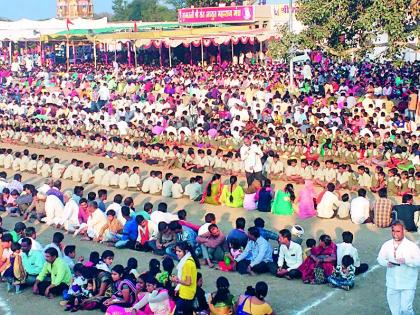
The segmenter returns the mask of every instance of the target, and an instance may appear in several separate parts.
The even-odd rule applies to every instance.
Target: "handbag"
[[[326,283],[326,279],[325,274],[323,268],[319,265],[317,265],[314,270],[314,283],[317,284],[324,284]]]

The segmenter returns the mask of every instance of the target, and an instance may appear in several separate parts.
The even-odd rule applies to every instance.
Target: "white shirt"
[[[212,224],[210,223],[203,223],[205,224],[201,225],[198,231],[198,236],[200,236],[208,232],[209,232],[208,227]]]
[[[156,210],[157,211],[152,212],[152,213],[150,216],[151,221],[152,221],[157,227],[160,222],[164,222],[168,224],[172,221],[178,220],[178,218],[177,216],[170,213],[167,213]]]
[[[318,206],[317,207],[317,215],[322,218],[330,218],[334,215],[334,210],[337,209],[340,204],[340,202],[337,196],[333,193],[329,191],[326,191],[323,196]]]
[[[244,161],[244,165],[245,171],[250,173],[262,171],[262,167],[261,158],[263,154],[261,150],[257,145],[253,144],[250,146],[243,145],[240,150],[240,152],[241,160]]]
[[[279,255],[277,265],[278,263],[278,267],[282,268],[285,261],[288,268],[286,269],[289,271],[293,269],[297,269],[302,263],[303,262],[302,249],[300,245],[292,241],[290,241],[289,247],[288,249],[286,245],[282,244],[280,247]]]
[[[350,243],[343,243],[345,242],[337,244],[337,265],[341,265],[342,261],[342,259],[345,255],[349,255],[353,258],[355,267],[360,267],[360,261],[357,249]]]
[[[386,276],[386,286],[391,289],[398,290],[415,290],[418,276],[418,269],[420,266],[420,249],[415,243],[405,238],[401,242],[397,247],[393,239],[388,241],[383,244],[378,255],[377,260],[379,264],[388,268],[387,269]],[[399,258],[404,258],[406,263],[399,266],[387,267],[387,265],[388,262],[394,262]]]
[[[356,224],[363,224],[365,221],[369,216],[370,205],[368,199],[364,197],[355,197],[351,202],[350,208],[350,212],[351,220]]]

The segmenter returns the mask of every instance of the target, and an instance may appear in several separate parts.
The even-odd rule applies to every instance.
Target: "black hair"
[[[106,250],[102,253],[101,258],[102,261],[107,258],[114,258],[115,256],[114,252],[110,250]]]
[[[229,289],[230,284],[227,278],[226,278],[222,276],[217,279],[216,284],[217,290],[213,297],[212,298],[212,304],[217,305],[215,304],[222,303],[229,305],[233,302],[232,301],[231,295]]]
[[[279,231],[280,235],[285,238],[289,240],[290,242],[291,238],[291,234],[290,230],[286,229],[283,229]]]
[[[258,281],[255,287],[255,296],[259,299],[263,301],[267,295],[268,291],[268,286],[265,282],[261,281],[259,283]]]
[[[64,234],[60,232],[55,232],[53,235],[53,243],[57,244],[61,243],[64,239]]]
[[[210,223],[216,220],[216,218],[214,214],[215,213],[207,213],[205,216],[205,221],[206,223]]]
[[[237,183],[237,176],[231,176],[229,181],[230,185],[230,193],[229,200],[232,204],[233,200],[233,185]]]
[[[211,187],[214,181],[218,180],[222,177],[221,176],[220,174],[214,174],[210,182],[208,183],[206,191],[206,196],[209,197],[211,196]]]
[[[307,239],[305,243],[306,243],[306,247],[311,248],[315,246],[316,246],[316,240],[312,238],[308,239]]]
[[[342,195],[342,201],[344,202],[348,202],[349,200],[349,194],[346,193]]]
[[[149,262],[149,275],[153,276],[154,277],[159,273],[161,272],[160,267],[160,263],[158,259],[152,258]]]
[[[170,274],[171,274],[173,270],[175,267],[173,259],[169,257],[165,257],[162,261],[162,269]]]
[[[100,256],[99,252],[95,251],[92,251],[89,256],[89,261],[94,265],[98,264],[100,260]]]
[[[265,224],[265,221],[261,218],[259,217],[254,220],[254,225],[259,228],[264,228]]]
[[[71,253],[76,251],[76,246],[74,245],[67,245],[64,249],[64,254],[67,256]]]
[[[352,256],[348,255],[344,255],[342,259],[341,265],[346,267],[350,267],[349,266],[354,264],[354,258],[353,260]]]
[[[240,217],[238,218],[237,218],[235,223],[236,229],[243,229],[241,230],[245,229],[246,223],[246,222],[245,218],[241,217]]]
[[[121,276],[121,278],[124,278],[125,274],[125,271],[123,266],[119,264],[117,265],[115,265],[112,269],[113,272],[115,272]]]
[[[198,258],[194,250],[189,243],[185,241],[181,241],[176,244],[176,247],[185,252],[189,252],[194,261],[196,265],[196,268],[199,269],[200,267],[200,263]]]
[[[324,234],[322,235],[321,235],[319,240],[325,243],[326,246],[329,246],[332,242],[331,237],[328,235]]]
[[[260,237],[260,233],[257,227],[251,227],[249,228],[248,229],[248,233],[255,237],[255,238],[259,238]]]
[[[290,201],[293,203],[296,197],[295,198],[294,188],[292,184],[287,184],[284,189],[284,190],[287,194],[288,192],[290,196]]]
[[[45,253],[50,255],[51,256],[58,257],[58,253],[57,249],[53,247],[50,247],[48,248],[44,251]]]
[[[344,231],[342,234],[342,238],[344,243],[346,243],[351,244],[353,241],[353,234],[349,231]]]

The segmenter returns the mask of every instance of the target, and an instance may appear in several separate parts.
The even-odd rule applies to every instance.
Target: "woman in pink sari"
[[[150,276],[146,280],[146,288],[147,292],[143,292],[139,294],[138,298],[138,302],[133,305],[132,307],[126,308],[119,306],[111,306],[106,310],[106,315],[134,315],[132,314],[141,315],[165,315],[170,314],[173,309],[175,305],[173,301],[170,300],[167,290],[162,288],[158,288],[158,281],[154,278]]]
[[[305,184],[304,186],[299,193],[299,200],[298,198],[299,208],[298,215],[300,219],[305,219],[316,216],[316,211],[314,206],[315,190],[314,192],[313,182],[310,180],[305,180]]]
[[[336,261],[336,245],[332,241],[330,236],[325,234],[320,237],[318,246],[311,249],[310,256],[307,257],[303,263],[298,269],[302,274],[302,279],[304,283],[311,284],[315,284],[315,274],[314,272],[316,267],[320,267],[324,270],[325,279],[333,273],[335,267]]]

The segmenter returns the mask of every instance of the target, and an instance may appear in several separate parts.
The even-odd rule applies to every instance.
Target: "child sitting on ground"
[[[333,287],[337,287],[347,291],[354,287],[355,271],[354,262],[353,258],[349,255],[343,256],[341,265],[337,265],[332,275],[328,277],[328,283]]]
[[[8,259],[9,260],[8,267],[4,272],[2,276],[7,280],[7,291],[10,292],[15,286],[15,293],[17,294],[21,293],[20,286],[25,283],[26,273],[23,267],[22,260],[20,255],[21,249],[21,245],[18,243],[12,243],[11,248],[12,253]]]
[[[229,245],[229,253],[225,253],[224,259],[218,263],[218,269],[225,272],[232,271],[236,270],[235,269],[235,260],[242,252],[243,251],[238,240],[234,238],[230,240]]]
[[[345,193],[342,197],[342,201],[337,211],[337,215],[339,219],[348,219],[350,215],[350,209],[349,194]]]
[[[80,263],[77,264],[75,264],[73,271],[74,271],[74,275],[72,283],[67,293],[67,302],[66,306],[65,311],[69,311],[74,312],[78,311],[82,301],[87,298],[92,297],[94,290],[94,280],[86,280],[84,273],[86,268]]]
[[[309,239],[307,239],[305,243],[306,244],[306,248],[303,253],[303,259],[305,259],[311,255],[311,249],[315,247],[316,245],[316,240],[311,238]]]

